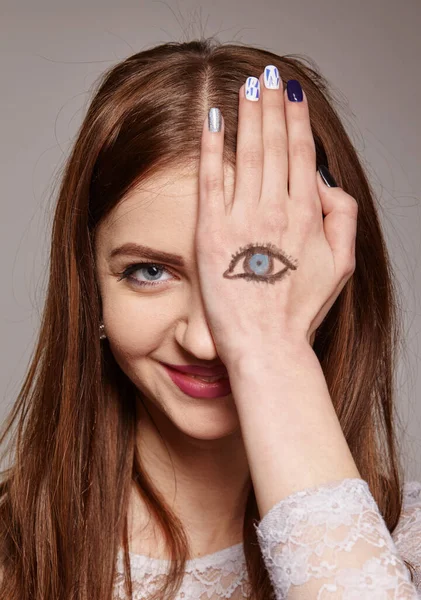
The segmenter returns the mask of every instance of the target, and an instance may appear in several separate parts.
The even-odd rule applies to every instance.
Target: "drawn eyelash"
[[[130,275],[138,270],[145,269],[148,267],[156,267],[158,270],[166,273],[172,275],[172,273],[164,266],[158,263],[144,262],[137,262],[129,265],[126,268],[123,272],[119,273],[120,277],[117,281],[122,281],[120,280],[126,279],[131,282],[135,285],[140,287],[161,285],[164,282],[158,281],[140,281]]]
[[[224,272],[223,276],[228,279],[243,278],[249,281],[265,282],[273,284],[285,276],[289,270],[296,270],[298,266],[294,262],[292,258],[282,253],[272,243],[254,243],[246,246],[242,247],[233,255],[228,269]],[[264,257],[269,259],[268,267],[265,269],[265,273],[260,276],[251,270],[247,263],[250,258],[261,253]],[[284,264],[286,268],[273,275],[267,273],[271,273],[273,269],[273,257],[277,258]],[[245,257],[243,264],[247,272],[232,275],[234,268],[242,257]]]

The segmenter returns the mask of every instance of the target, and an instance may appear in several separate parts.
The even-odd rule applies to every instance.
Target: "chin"
[[[145,415],[145,407],[164,437],[182,434],[198,441],[209,441],[221,439],[237,433],[241,435],[240,423],[232,394],[216,399],[198,399],[187,397],[184,402],[178,397],[167,392],[164,399],[158,397],[152,399],[143,393],[139,401],[141,414]]]

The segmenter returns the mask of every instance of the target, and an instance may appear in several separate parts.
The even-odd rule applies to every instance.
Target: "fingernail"
[[[277,67],[273,65],[267,65],[264,70],[264,84],[266,88],[271,89],[279,89],[280,85],[280,78],[279,71]]]
[[[298,80],[289,80],[287,83],[287,90],[288,98],[290,101],[299,102],[303,101],[303,93],[302,88]]]
[[[221,117],[221,112],[219,108],[212,107],[209,111],[208,116],[208,128],[210,132],[220,132],[221,130],[221,126],[222,122]]]
[[[318,169],[319,172],[325,184],[329,187],[338,187],[338,186],[334,178],[325,165],[320,165]]]
[[[245,88],[245,95],[246,99],[253,101],[258,101],[260,96],[260,83],[258,78],[254,77],[248,77],[246,81]]]

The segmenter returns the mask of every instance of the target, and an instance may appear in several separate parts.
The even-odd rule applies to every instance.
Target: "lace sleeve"
[[[405,488],[402,516],[392,538],[366,482],[358,478],[350,478],[295,492],[272,507],[255,528],[262,553],[277,599],[299,600],[303,599],[340,600],[413,600],[421,598],[420,571],[419,569],[412,584],[409,571],[404,563],[403,558],[410,561],[415,568],[420,569],[421,558],[421,484],[414,482]]]

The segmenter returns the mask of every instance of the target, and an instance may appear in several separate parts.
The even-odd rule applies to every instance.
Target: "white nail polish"
[[[260,83],[258,78],[254,77],[248,77],[246,81],[245,90],[245,95],[246,99],[253,101],[258,101],[260,96]]]
[[[280,85],[280,79],[279,72],[277,67],[273,65],[267,65],[264,70],[264,84],[266,88],[271,89],[279,89]]]

